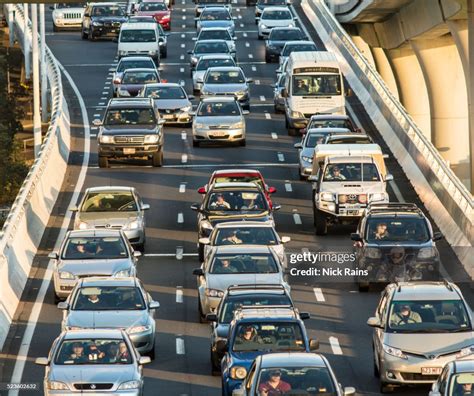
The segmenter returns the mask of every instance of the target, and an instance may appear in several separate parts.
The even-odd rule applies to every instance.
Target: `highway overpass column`
[[[35,158],[37,158],[41,150],[42,138],[42,130],[40,110],[40,87],[39,82],[40,78],[39,71],[39,62],[38,39],[38,5],[35,3],[31,5],[32,33],[32,51],[33,81],[33,122],[34,144],[34,148]]]
[[[24,32],[23,43],[25,71],[25,80],[29,80],[31,76],[30,57],[30,48],[28,40],[28,35],[25,33],[28,31],[29,13],[29,8],[28,10],[29,4],[24,2],[23,6],[24,16]]]
[[[45,124],[48,120],[48,85],[47,81],[46,60],[46,52],[45,19],[45,6],[42,2],[39,6],[40,32],[41,41],[40,54],[41,88],[41,121]]]
[[[474,4],[474,0],[468,0],[468,11],[467,15],[468,23],[468,62],[469,66],[467,75],[469,103],[468,104],[469,119],[470,159],[470,178],[471,182],[470,189],[471,193],[474,193],[474,117],[474,78],[469,78],[474,75]]]

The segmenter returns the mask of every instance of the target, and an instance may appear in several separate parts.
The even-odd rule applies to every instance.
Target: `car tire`
[[[56,293],[55,291],[54,293],[54,303],[56,306],[59,302],[63,301],[62,300]]]
[[[265,55],[265,62],[267,63],[271,63],[271,58],[269,56]]]
[[[296,129],[289,126],[288,127],[288,135],[291,136],[295,136],[297,135],[297,131]]]
[[[258,35],[258,40],[263,40],[263,36],[259,34]]]
[[[211,369],[211,375],[214,376],[220,376],[221,374],[220,365],[218,366],[214,360],[212,352],[212,349],[210,353]]]
[[[322,236],[327,234],[327,220],[325,215],[320,211],[314,208],[315,212],[314,216],[316,231],[316,235],[318,235]]]
[[[166,48],[163,52],[162,50],[161,57],[163,58],[167,58],[167,50]]]
[[[87,40],[88,38],[88,34],[82,29],[81,33],[81,37],[83,40]]]
[[[206,322],[202,309],[201,300],[200,302],[199,294],[198,296],[198,306],[199,322],[202,323],[206,323]]]
[[[136,245],[136,250],[141,251],[139,252],[144,253],[145,249],[145,242],[141,243]]]
[[[200,142],[195,140],[193,140],[193,147],[200,147]]]
[[[373,374],[376,378],[380,378],[380,373],[378,368],[376,364],[375,357],[374,355],[373,364]],[[372,349],[374,350],[374,346]],[[375,352],[372,353],[375,354]]]
[[[301,181],[305,181],[306,179],[301,173],[301,169],[299,169],[299,180]]]
[[[155,360],[156,355],[155,350],[156,343],[155,342],[152,348],[147,354],[153,362],[154,359]]]
[[[199,247],[198,245],[198,257],[200,262],[202,263],[204,260],[204,245],[200,243],[198,243]]]
[[[152,157],[152,163],[153,167],[161,167],[163,164],[163,151],[161,150],[159,151],[154,153]]]
[[[379,388],[380,393],[385,394],[394,392],[393,391],[393,387],[389,386],[386,382],[380,381],[380,390]]]
[[[108,157],[103,156],[99,156],[98,160],[99,168],[108,168],[109,166],[109,164]]]
[[[241,140],[239,142],[239,146],[244,147],[246,146],[246,139]]]
[[[58,32],[60,30],[53,22],[53,32]]]

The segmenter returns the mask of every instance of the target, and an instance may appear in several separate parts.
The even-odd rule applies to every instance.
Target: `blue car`
[[[226,352],[221,362],[222,382],[222,395],[230,396],[233,390],[240,386],[255,359],[264,354],[276,352],[311,352],[319,349],[319,342],[308,338],[302,318],[309,318],[308,314],[299,313],[297,309],[287,306],[254,306],[250,307],[243,307],[235,312],[234,318],[230,325],[228,341],[217,342],[217,349]]]

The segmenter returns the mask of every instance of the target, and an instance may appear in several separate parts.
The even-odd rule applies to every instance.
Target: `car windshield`
[[[287,57],[293,52],[299,52],[316,51],[317,49],[315,45],[315,44],[310,43],[306,43],[304,44],[297,44],[285,45],[285,46],[282,52],[282,56],[287,56]]]
[[[266,189],[266,186],[265,186],[263,181],[262,181],[261,177],[257,176],[243,175],[233,175],[231,176],[218,176],[212,179],[212,183],[252,183],[256,184],[263,189]]]
[[[474,366],[471,372],[464,372],[457,374],[452,375],[449,386],[449,393],[446,395],[453,396],[470,396],[474,394]]]
[[[335,164],[328,164],[325,169],[323,181],[328,182],[339,182],[343,181],[360,182],[380,181],[380,176],[376,166],[372,163],[339,163]]]
[[[145,96],[150,97],[154,99],[165,99],[169,100],[174,99],[176,100],[181,99],[186,99],[186,94],[182,87],[147,87],[146,89]]]
[[[55,365],[99,365],[122,364],[132,364],[133,361],[127,343],[120,339],[69,339],[63,341],[59,347],[55,359]]]
[[[214,245],[218,246],[223,245],[237,244],[254,245],[278,245],[278,238],[273,228],[274,227],[245,227],[233,228],[227,227],[225,228],[220,228],[216,230],[214,238]]]
[[[231,1],[227,0],[197,0],[196,3],[199,4],[207,4],[211,3],[220,4],[227,4]]]
[[[141,291],[138,287],[122,286],[95,286],[93,287],[81,287],[76,293],[73,301],[71,305],[73,310],[86,311],[91,311],[114,310],[118,311],[127,310],[144,310],[146,307]]]
[[[254,254],[218,255],[214,256],[213,260],[210,267],[210,274],[219,274],[224,275],[235,274],[261,274],[278,273],[278,266],[272,254]]]
[[[287,10],[267,10],[269,11],[264,11],[261,17],[261,19],[266,20],[289,20],[293,19],[291,12]]]
[[[137,201],[131,192],[123,191],[124,192],[114,191],[108,191],[106,192],[92,192],[87,194],[79,211],[88,213],[95,212],[134,212],[138,211]]]
[[[410,242],[422,243],[430,240],[430,233],[426,222],[424,219],[417,216],[403,216],[381,217],[376,217],[370,217],[367,221],[366,234],[366,238],[369,243],[379,243]]]
[[[285,5],[287,4],[287,0],[258,0],[257,3],[259,5],[271,5],[275,6],[276,5]]]
[[[308,148],[312,148],[316,147],[317,144],[321,144],[324,143],[324,140],[327,134],[317,133],[308,133],[304,141],[304,147]]]
[[[231,17],[229,13],[226,9],[221,9],[223,10],[204,10],[201,14],[201,19],[202,21],[223,20],[227,20],[227,21],[231,20]]]
[[[331,375],[327,367],[273,367],[260,370],[256,389],[259,395],[287,394],[296,395],[313,395],[338,396],[337,388],[334,383]],[[278,393],[273,393],[274,388],[278,390]]]
[[[265,197],[258,191],[224,191],[220,192],[213,192],[208,197],[206,207],[211,212],[223,211],[246,212],[250,211],[253,212],[259,212],[267,210],[268,208]]]
[[[159,2],[155,3],[142,3],[139,8],[139,11],[149,12],[150,11],[164,11],[168,10],[168,8],[164,2]]]
[[[211,67],[216,67],[235,66],[235,62],[232,58],[222,59],[203,59],[201,58],[197,66],[197,71],[202,71],[206,70]]]
[[[201,102],[197,114],[199,116],[207,116],[205,117],[213,116],[217,117],[224,116],[241,116],[240,110],[238,105],[236,101],[228,102]]]
[[[144,68],[154,68],[155,66],[152,59],[136,60],[127,60],[125,57],[119,64],[117,68],[117,72],[123,72],[127,69]]]
[[[434,300],[400,301],[392,301],[389,311],[387,331],[398,333],[447,333],[467,331],[473,330],[464,304],[462,300]]]
[[[327,139],[326,144],[368,144],[372,143],[371,139],[367,136],[346,136],[348,137],[334,138],[332,137]]]
[[[121,237],[96,237],[84,237],[70,237],[65,244],[63,250],[62,258],[68,260],[113,259],[122,259],[128,257],[128,253],[124,242]]]
[[[341,95],[341,79],[339,75],[294,75],[292,82],[292,92],[294,96],[330,96]]]
[[[124,84],[137,85],[153,83],[158,83],[159,81],[158,77],[156,72],[150,71],[139,71],[141,72],[133,71],[125,71],[123,78],[121,83]]]
[[[149,108],[140,108],[136,109],[130,108],[122,109],[109,109],[106,114],[105,121],[104,125],[138,125],[153,125],[157,123],[157,121],[153,109]]]
[[[138,42],[136,43],[151,42],[156,42],[156,38],[155,31],[150,29],[145,29],[141,30],[135,29],[128,30],[122,30],[121,32],[119,41],[125,43],[125,42],[129,43]]]
[[[233,352],[258,351],[274,352],[283,351],[305,351],[305,345],[301,329],[298,323],[273,322],[255,323],[245,323],[237,325],[233,347]]]
[[[297,40],[301,39],[302,34],[301,34],[300,30],[294,29],[287,29],[289,30],[281,29],[272,29],[272,30],[269,36],[269,40],[289,41],[293,40]]]
[[[57,3],[56,9],[79,8],[83,8],[85,7],[85,3],[81,3],[80,2],[76,3]]]
[[[121,16],[125,16],[124,10],[119,6],[110,6],[102,5],[100,6],[94,7],[92,12],[92,16],[97,17],[106,17]]]
[[[227,42],[220,42],[210,43],[208,42],[204,43],[200,43],[198,42],[195,47],[194,52],[194,53],[198,54],[213,53],[228,53],[229,49],[226,43]]]
[[[246,81],[244,76],[241,71],[237,70],[238,71],[209,71],[206,78],[205,83],[210,84],[244,84]]]
[[[353,129],[351,122],[347,119],[324,119],[320,120],[311,120],[307,128],[308,130],[314,128],[345,128],[350,130],[354,130]]]
[[[230,35],[229,31],[225,29],[221,29],[223,30],[202,30],[199,36],[199,40],[232,40],[232,38]]]
[[[223,302],[219,312],[219,322],[223,324],[229,324],[233,319],[235,310],[240,308],[243,306],[266,306],[270,305],[277,306],[292,305],[291,301],[286,294],[263,294],[261,295],[252,293],[252,295],[240,295],[230,296]]]

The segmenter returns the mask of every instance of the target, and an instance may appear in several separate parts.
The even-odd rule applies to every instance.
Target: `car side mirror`
[[[353,387],[345,387],[344,390],[344,396],[352,396],[356,394],[356,389]]]
[[[75,205],[71,207],[70,210],[70,211],[75,212],[77,212],[79,210],[78,206]]]
[[[277,189],[275,187],[271,186],[272,187],[268,187],[268,192],[269,194],[273,194],[277,192]]]
[[[161,126],[165,125],[166,121],[163,119],[159,119],[157,124],[160,126]]]
[[[160,303],[157,301],[151,301],[149,304],[149,309],[152,310],[158,309],[160,307]]]
[[[281,205],[279,204],[274,204],[272,209],[274,210],[272,211],[277,211],[281,209]]]
[[[231,40],[237,40],[237,37],[235,36],[231,38],[233,39]]]
[[[35,364],[43,366],[48,366],[49,364],[48,358],[46,357],[40,357],[35,359]]]
[[[193,95],[188,95],[188,100],[194,100],[195,98],[195,96]]]
[[[440,232],[434,232],[433,237],[433,241],[437,241],[442,239],[443,238],[443,234]]]
[[[139,365],[145,365],[151,363],[151,358],[148,356],[140,356],[139,361],[138,360]]]
[[[316,175],[310,175],[307,180],[311,182],[318,182],[318,176]]]
[[[137,258],[142,256],[142,253],[139,251],[135,250],[133,253],[133,255],[136,259]]]
[[[150,205],[148,204],[142,204],[141,209],[144,210],[148,210],[150,209]]]
[[[198,276],[204,276],[204,270],[203,272],[202,268],[197,268],[193,270],[193,275]]]
[[[359,233],[351,233],[350,237],[352,241],[362,242],[360,241],[362,241],[362,237],[361,236]]]
[[[100,126],[102,125],[102,121],[99,119],[94,119],[92,123],[94,126]]]
[[[228,345],[226,340],[218,340],[216,344],[216,350],[218,354],[223,354],[228,351]]]
[[[306,312],[300,312],[299,315],[301,320],[305,320],[310,319],[310,313]]]
[[[287,98],[288,96],[288,92],[286,88],[284,88],[283,90],[282,88],[281,95],[282,97]]]
[[[298,149],[302,149],[303,147],[301,142],[299,143],[294,144],[294,148]]]
[[[61,310],[68,310],[69,308],[69,304],[67,302],[63,301],[64,302],[60,302],[57,304],[57,308]]]
[[[247,83],[252,83],[255,81],[251,78],[248,78],[246,79]]]
[[[56,260],[60,257],[59,256],[58,252],[54,251],[56,252],[52,252],[48,254],[48,258],[51,259]]]
[[[282,236],[281,239],[281,243],[284,244],[285,244],[291,241],[291,237],[287,236]]]
[[[385,179],[386,182],[393,181],[394,179],[393,175],[391,174],[386,174]]]
[[[309,342],[309,347],[310,351],[315,351],[319,349],[319,342],[318,340],[310,339]]]
[[[195,116],[196,115],[196,111],[190,111],[188,114],[192,116]]]
[[[370,317],[367,321],[367,325],[371,327],[381,328],[382,326],[379,318],[375,317]]]
[[[248,110],[242,110],[242,114],[245,115],[246,115],[250,114],[250,111]]]
[[[201,187],[198,189],[198,193],[201,194],[206,194],[207,190],[206,192],[206,187]]]
[[[112,40],[112,42],[117,43],[118,43],[118,37],[114,37]]]
[[[210,239],[208,238],[200,238],[199,241],[200,244],[205,245],[209,245],[210,243]]]
[[[210,313],[206,314],[206,320],[209,322],[217,322],[218,319],[216,314],[214,313]]]
[[[194,53],[193,50],[188,50],[187,53],[191,55]]]
[[[199,213],[200,209],[200,205],[196,203],[195,203],[191,205],[190,208],[195,211],[198,211]]]

